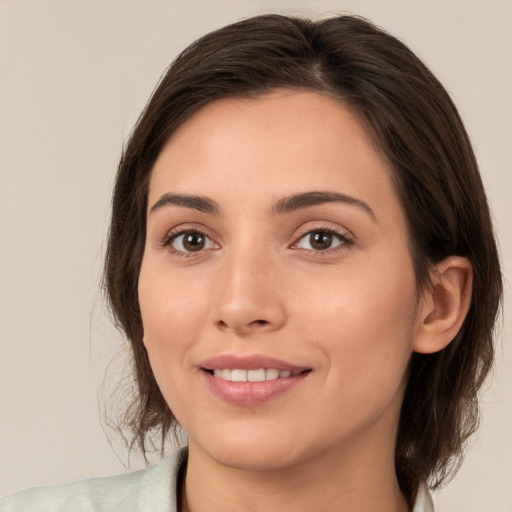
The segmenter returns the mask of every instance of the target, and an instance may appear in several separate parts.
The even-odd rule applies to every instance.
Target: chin
[[[209,436],[205,443],[197,443],[190,439],[189,444],[193,444],[202,451],[210,458],[219,464],[230,468],[249,471],[270,471],[279,470],[294,465],[300,459],[300,455],[293,447],[301,446],[301,443],[292,442],[279,435],[270,436],[268,432],[264,435],[260,432],[252,436],[247,431],[240,435],[220,436],[213,435]]]

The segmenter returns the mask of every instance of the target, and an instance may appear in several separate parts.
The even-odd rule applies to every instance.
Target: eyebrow
[[[279,199],[270,210],[274,213],[283,214],[318,205],[329,203],[343,203],[348,205],[357,207],[368,213],[373,220],[377,220],[375,214],[369,205],[361,200],[349,195],[335,192],[315,191],[296,194]],[[219,205],[213,200],[205,196],[183,194],[165,193],[159,199],[150,209],[151,213],[164,207],[171,205],[195,209],[204,213],[213,214],[219,214],[221,209]]]
[[[162,195],[156,203],[151,207],[150,212],[151,213],[166,206],[172,205],[195,209],[205,213],[213,214],[217,214],[220,212],[220,208],[218,204],[210,198],[203,196],[167,193]]]
[[[342,203],[360,208],[370,215],[373,220],[377,221],[375,214],[369,205],[361,200],[349,195],[335,192],[313,191],[311,192],[301,193],[280,199],[276,202],[272,209],[276,213],[280,214],[292,212],[301,209],[328,203]]]

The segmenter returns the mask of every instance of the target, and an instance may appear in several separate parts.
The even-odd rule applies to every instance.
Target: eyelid
[[[185,225],[181,224],[166,232],[166,233],[159,242],[159,246],[168,250],[175,256],[187,258],[201,255],[208,251],[220,248],[220,245],[209,232],[209,230],[203,227],[195,225]],[[203,248],[197,251],[183,251],[172,247],[173,241],[180,237],[190,233],[195,233],[204,237],[214,244],[214,247]]]
[[[328,255],[338,251],[352,247],[356,241],[356,237],[347,229],[340,226],[334,226],[330,223],[324,222],[320,224],[316,224],[313,222],[308,222],[299,228],[298,232],[294,237],[294,241],[289,247],[292,249],[306,252],[320,256]],[[192,223],[193,224],[181,224],[167,231],[157,245],[168,250],[173,254],[179,257],[189,257],[198,256],[212,250],[220,249],[221,245],[216,241],[216,237],[210,233],[210,230],[203,226]],[[327,232],[338,238],[342,242],[335,246],[324,250],[309,249],[297,247],[300,241],[307,235],[316,232]],[[171,246],[172,242],[180,236],[188,233],[196,233],[203,236],[215,245],[212,247],[203,248],[197,251],[185,251],[176,249]]]
[[[302,226],[290,247],[293,249],[308,252],[315,255],[322,256],[328,255],[341,250],[350,248],[355,244],[356,240],[355,236],[351,232],[344,228],[339,227],[335,227],[330,224],[313,225],[310,223],[305,224],[307,225]],[[330,248],[323,250],[308,249],[297,247],[301,240],[306,236],[315,232],[319,233],[323,232],[331,234],[339,239],[342,243]]]

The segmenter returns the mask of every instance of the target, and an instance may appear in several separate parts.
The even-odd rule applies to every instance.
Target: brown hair
[[[317,21],[273,15],[251,18],[210,33],[187,48],[167,70],[138,121],[125,148],[119,167],[114,191],[112,218],[105,264],[105,287],[115,319],[126,335],[133,349],[136,395],[125,418],[133,434],[133,442],[145,453],[147,436],[153,431],[161,432],[162,442],[177,423],[157,386],[142,339],[143,333],[137,289],[145,238],[148,184],[153,164],[167,140],[182,122],[206,104],[225,97],[254,97],[281,87],[317,91],[338,99],[358,112],[377,146],[394,170],[394,182],[409,224],[412,255],[419,288],[427,285],[430,266],[451,255],[468,256],[474,267],[472,305],[460,333],[443,351],[429,355],[413,353],[408,384],[401,412],[396,449],[396,472],[405,495],[413,497],[420,479],[428,479],[433,487],[442,483],[460,459],[463,442],[476,429],[478,417],[477,393],[490,369],[493,358],[493,331],[502,292],[501,273],[488,205],[471,144],[456,109],[444,88],[428,69],[403,43],[365,20],[351,15]]]

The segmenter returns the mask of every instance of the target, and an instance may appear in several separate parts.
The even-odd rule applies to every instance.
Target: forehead
[[[398,200],[391,182],[391,168],[375,148],[363,124],[355,113],[341,102],[317,93],[282,90],[253,99],[226,99],[213,102],[196,113],[178,128],[164,147],[154,166],[150,182],[149,205],[153,204],[161,194],[170,192],[199,194],[211,196],[218,202],[237,203],[242,207],[250,199],[262,205],[270,203],[277,197],[315,190],[330,190],[355,196],[380,208],[398,208]]]

